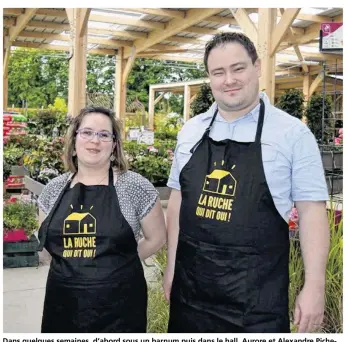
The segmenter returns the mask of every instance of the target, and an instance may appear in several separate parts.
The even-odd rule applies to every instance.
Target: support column
[[[114,110],[116,114],[116,118],[122,121],[124,121],[126,102],[126,92],[125,85],[123,81],[123,74],[124,66],[125,62],[123,58],[123,48],[119,48],[116,55],[115,73],[114,102]]]
[[[6,48],[8,44],[9,37],[4,35],[3,40],[3,111],[7,110],[8,104],[8,66],[10,50],[10,47]],[[5,57],[8,56],[7,58]]]
[[[70,25],[70,39],[71,47],[69,59],[69,79],[68,102],[68,113],[73,116],[77,116],[80,110],[86,106],[86,84],[87,38],[87,25],[90,9],[86,9],[76,8],[70,9],[66,9]]]
[[[155,89],[154,89],[150,87],[149,94],[149,105],[148,109],[149,117],[149,129],[152,130],[154,129],[154,119],[155,95]]]
[[[188,121],[190,118],[190,113],[191,95],[191,89],[189,85],[185,84],[184,93],[184,122]]]
[[[134,49],[132,55],[128,59],[124,59],[124,47],[119,47],[116,55],[115,76],[114,99],[114,110],[116,114],[117,119],[121,120],[123,133],[123,138],[125,138],[126,129],[125,122],[126,106],[127,84],[128,75],[132,69],[135,59],[135,54]]]
[[[270,100],[271,103],[274,104],[275,90],[275,55],[271,56],[272,40],[272,33],[274,30],[276,25],[277,11],[276,9],[266,8],[259,8],[258,29],[258,53],[261,60],[261,71],[260,86],[260,90],[265,91]]]
[[[304,102],[304,106],[307,107],[309,101],[310,85],[311,75],[310,77],[309,73],[303,76],[303,86]]]

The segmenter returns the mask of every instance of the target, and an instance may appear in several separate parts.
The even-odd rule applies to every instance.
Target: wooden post
[[[261,60],[261,71],[260,86],[260,90],[265,91],[269,98],[271,103],[274,104],[275,86],[275,55],[271,56],[272,39],[271,41],[272,33],[276,25],[277,11],[276,9],[266,8],[259,8],[258,31],[258,53]]]
[[[4,36],[3,39],[3,63],[6,63],[7,65],[4,64],[3,75],[3,110],[6,111],[8,106],[8,66],[9,58],[5,59],[6,55],[10,56],[9,55],[10,51],[7,52],[6,46],[8,43],[9,36]],[[10,50],[10,47],[7,49]]]
[[[304,102],[304,106],[307,107],[309,100],[310,85],[311,77],[308,72],[308,74],[303,75],[303,86]]]
[[[76,8],[70,9],[66,8],[70,24],[70,39],[71,47],[69,59],[69,79],[68,102],[68,113],[73,116],[77,116],[80,110],[86,106],[86,70],[87,48],[87,27],[86,23],[91,9],[86,9]]]
[[[154,111],[155,103],[154,105],[155,97],[155,91],[154,89],[150,87],[149,96],[149,105],[148,109],[149,113],[149,129],[152,130],[154,129]]]
[[[188,121],[190,118],[190,112],[191,94],[191,90],[189,85],[185,84],[184,93],[184,122]]]

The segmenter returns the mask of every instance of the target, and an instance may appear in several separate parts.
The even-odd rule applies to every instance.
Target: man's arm
[[[323,320],[324,309],[325,305],[325,282],[327,259],[330,241],[330,235],[326,210],[326,202],[329,198],[321,156],[317,143],[313,134],[309,131],[307,127],[302,127],[293,147],[292,164],[292,197],[298,210],[301,250],[305,268],[305,281],[304,286],[296,300],[294,316],[297,327],[299,332],[311,332],[318,329]]]
[[[319,328],[323,320],[325,301],[325,284],[326,268],[330,242],[330,234],[326,209],[326,202],[299,201],[295,203],[299,214],[299,223],[300,241],[305,270],[305,281],[304,286],[296,301],[295,314],[295,323],[298,327],[298,332],[311,332]]]
[[[170,197],[168,203],[166,219],[167,217],[167,266],[165,271],[163,285],[166,298],[169,302],[171,289],[174,273],[176,254],[179,232],[179,221],[181,201],[181,190],[172,189]]]

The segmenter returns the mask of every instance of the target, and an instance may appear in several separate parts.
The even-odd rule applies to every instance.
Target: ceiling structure
[[[84,28],[86,32],[86,53],[110,55],[122,55],[122,79],[125,83],[135,58],[147,58],[197,63],[202,63],[205,44],[216,33],[228,31],[237,31],[246,33],[259,48],[265,43],[260,41],[260,22],[265,22],[258,8],[216,8],[212,9],[188,8],[169,9],[159,8],[124,8],[120,9],[108,8],[93,8],[89,9],[81,9],[83,18],[80,27],[80,38]],[[320,76],[320,64],[324,61],[329,64],[342,63],[342,55],[337,54],[333,55],[320,53],[319,48],[320,26],[322,22],[343,22],[343,8],[317,8],[283,9],[279,8],[276,13],[277,27],[270,28],[264,37],[268,43],[268,54],[275,59],[276,86],[280,91],[286,87],[276,80],[294,78],[291,83],[302,82],[301,76],[310,75],[313,82]],[[65,51],[75,50],[72,40],[77,31],[72,30],[74,20],[72,9],[56,8],[25,9],[21,8],[3,8],[4,49],[4,77],[6,76],[8,61],[12,49],[20,47]]]

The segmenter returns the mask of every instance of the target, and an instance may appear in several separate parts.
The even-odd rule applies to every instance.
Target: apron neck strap
[[[218,112],[218,108],[217,107],[214,113],[213,117],[209,125],[206,129],[200,140],[191,148],[190,153],[192,154],[193,152],[202,141],[209,136],[210,131],[214,122]]]
[[[261,98],[260,101],[260,106],[258,122],[257,126],[257,130],[255,138],[255,143],[259,143],[261,142],[261,138],[263,126],[264,121],[265,107],[264,101]]]
[[[112,167],[110,165],[109,172],[109,186],[114,186],[114,175]]]

